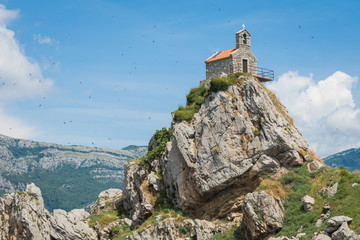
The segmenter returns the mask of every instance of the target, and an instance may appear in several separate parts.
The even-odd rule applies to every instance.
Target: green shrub
[[[153,136],[156,142],[156,146],[153,149],[149,147],[148,151],[145,156],[142,157],[136,160],[139,165],[147,169],[149,169],[150,165],[151,162],[155,160],[160,158],[161,156],[165,151],[167,142],[169,142],[171,137],[173,133],[171,128],[167,129],[165,127],[160,130],[157,130]]]
[[[120,231],[120,226],[118,225],[116,225],[111,228],[111,232],[112,236],[117,235]]]
[[[210,82],[210,92],[225,91],[227,90],[230,84],[229,83],[225,77],[214,77],[216,78],[212,78]]]
[[[177,122],[184,121],[182,120],[189,122],[191,121],[194,115],[199,109],[197,105],[193,105],[189,106],[179,107],[179,109],[174,112],[174,120]]]
[[[188,234],[189,230],[187,227],[181,225],[180,227],[179,225],[179,231],[181,235],[185,235]]]
[[[187,104],[185,105],[189,106],[193,104],[200,105],[203,103],[205,98],[208,94],[208,89],[205,85],[201,85],[197,88],[194,88],[190,90],[190,93],[186,96],[187,100]]]
[[[260,130],[262,129],[258,130],[260,129],[254,129],[253,133],[254,133],[255,136],[259,136],[260,134]]]

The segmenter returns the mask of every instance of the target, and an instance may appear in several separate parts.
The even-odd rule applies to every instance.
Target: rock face
[[[304,157],[310,149],[305,140],[288,115],[286,110],[270,92],[251,76],[246,81],[229,87],[228,91],[222,91],[210,94],[205,100],[191,122],[172,122],[173,135],[166,145],[166,151],[160,158],[155,160],[146,169],[133,162],[128,163],[125,167],[125,178],[123,188],[123,207],[128,211],[134,227],[140,224],[153,213],[156,198],[165,193],[175,206],[195,212],[196,216],[203,217],[208,220],[214,217],[218,217],[226,219],[241,219],[241,203],[245,194],[254,191],[258,185],[258,175],[262,173],[274,173],[281,169],[290,169],[297,166],[301,166],[304,161]],[[155,149],[156,141],[151,138],[148,149]],[[213,211],[206,216],[200,216],[208,211],[212,206]],[[159,171],[163,176],[161,180],[156,178]]]
[[[158,222],[155,226],[149,226],[143,231],[139,233],[135,231],[126,239],[133,240],[167,240],[186,239],[190,239],[205,240],[210,239],[215,234],[224,230],[228,229],[231,225],[227,224],[222,224],[216,225],[208,221],[195,219],[194,221],[190,219],[179,222],[172,218],[168,218]]]
[[[125,167],[125,176],[123,191],[123,198],[122,203],[124,207],[129,213],[130,217],[133,222],[132,227],[140,224],[144,221],[150,216],[151,216],[153,211],[155,202],[153,200],[154,197],[152,195],[147,189],[148,177],[147,172],[135,163],[130,161]]]
[[[62,210],[55,210],[53,214],[51,214],[45,209],[40,189],[33,184],[29,184],[24,192],[10,194],[6,194],[4,198],[0,198],[0,223],[2,227],[0,229],[0,240],[19,239],[31,239],[35,240],[40,239],[75,239],[81,240],[84,239],[96,239],[97,237],[95,231],[88,226],[87,221],[89,214],[84,210],[74,210],[68,213]]]
[[[227,92],[212,93],[205,101],[191,123],[179,122],[172,125],[174,135],[167,147],[166,155],[163,160],[164,170],[164,184],[170,191],[169,195],[176,195],[176,204],[182,207],[194,208],[213,198],[216,193],[230,186],[240,186],[251,181],[259,173],[263,171],[269,172],[277,170],[282,167],[288,167],[300,166],[303,162],[304,156],[298,153],[300,149],[308,152],[309,148],[304,138],[287,115],[283,106],[279,103],[273,101],[263,86],[251,77],[240,86],[230,86]]]
[[[282,228],[284,219],[284,209],[282,203],[274,198],[263,191],[258,191],[260,192],[248,193],[245,197],[243,203],[242,209],[243,213],[243,224],[246,229],[246,235],[247,239],[265,239],[265,237],[278,231]]]

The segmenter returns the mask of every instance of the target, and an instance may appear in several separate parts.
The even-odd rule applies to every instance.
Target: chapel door
[[[243,59],[243,71],[244,73],[248,72],[248,60],[247,59]]]

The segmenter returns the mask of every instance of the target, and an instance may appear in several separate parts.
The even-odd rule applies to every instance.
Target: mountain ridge
[[[350,171],[360,170],[360,148],[351,148],[338,153],[336,153],[327,157],[323,159],[325,163],[329,166],[334,167],[344,166],[345,167]]]
[[[0,135],[0,189],[2,193],[6,192],[23,191],[28,183],[33,182],[42,188],[45,204],[48,209],[61,208],[68,210],[82,207],[96,200],[97,195],[105,188],[118,187],[123,182],[123,166],[126,161],[142,156],[148,148],[141,146],[129,146],[124,150],[105,148],[96,148],[81,146],[72,146],[29,140],[12,138],[4,135]]]

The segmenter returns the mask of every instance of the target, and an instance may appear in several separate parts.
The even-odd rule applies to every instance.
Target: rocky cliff
[[[171,129],[164,128],[156,132],[149,142],[148,151],[145,156],[124,165],[124,181],[122,189],[110,189],[101,193],[97,201],[91,206],[89,215],[80,210],[68,213],[55,209],[53,214],[35,208],[38,214],[30,215],[29,209],[22,211],[24,205],[34,207],[32,200],[39,201],[38,205],[43,206],[39,197],[32,198],[32,186],[28,187],[27,193],[8,195],[3,200],[3,234],[9,238],[34,239],[35,233],[43,239],[77,239],[73,233],[82,234],[83,239],[129,239],[133,240],[184,239],[248,239],[252,240],[263,239],[283,240],[294,239],[333,239],[360,239],[356,232],[360,231],[359,208],[356,204],[360,196],[360,176],[347,172],[344,168],[334,169],[327,168],[310,148],[281,103],[255,78],[248,75],[242,76],[238,75],[215,80],[222,85],[221,91],[210,82],[210,87],[203,87],[191,91],[192,95],[198,94],[196,102],[188,100],[189,109],[193,110],[194,115],[186,116],[187,121],[173,121]],[[39,222],[38,230],[32,222]],[[84,221],[88,221],[89,227],[83,226]],[[59,224],[61,218],[67,224]]]
[[[17,193],[7,194],[2,198],[0,198],[0,240],[25,239],[60,239],[75,239],[80,240],[97,238],[96,232],[88,226],[87,219],[90,214],[83,209],[75,209],[70,212],[66,212],[62,210],[56,210],[51,214],[44,208],[44,204],[40,189],[33,184],[29,184],[26,188],[26,191]]]

